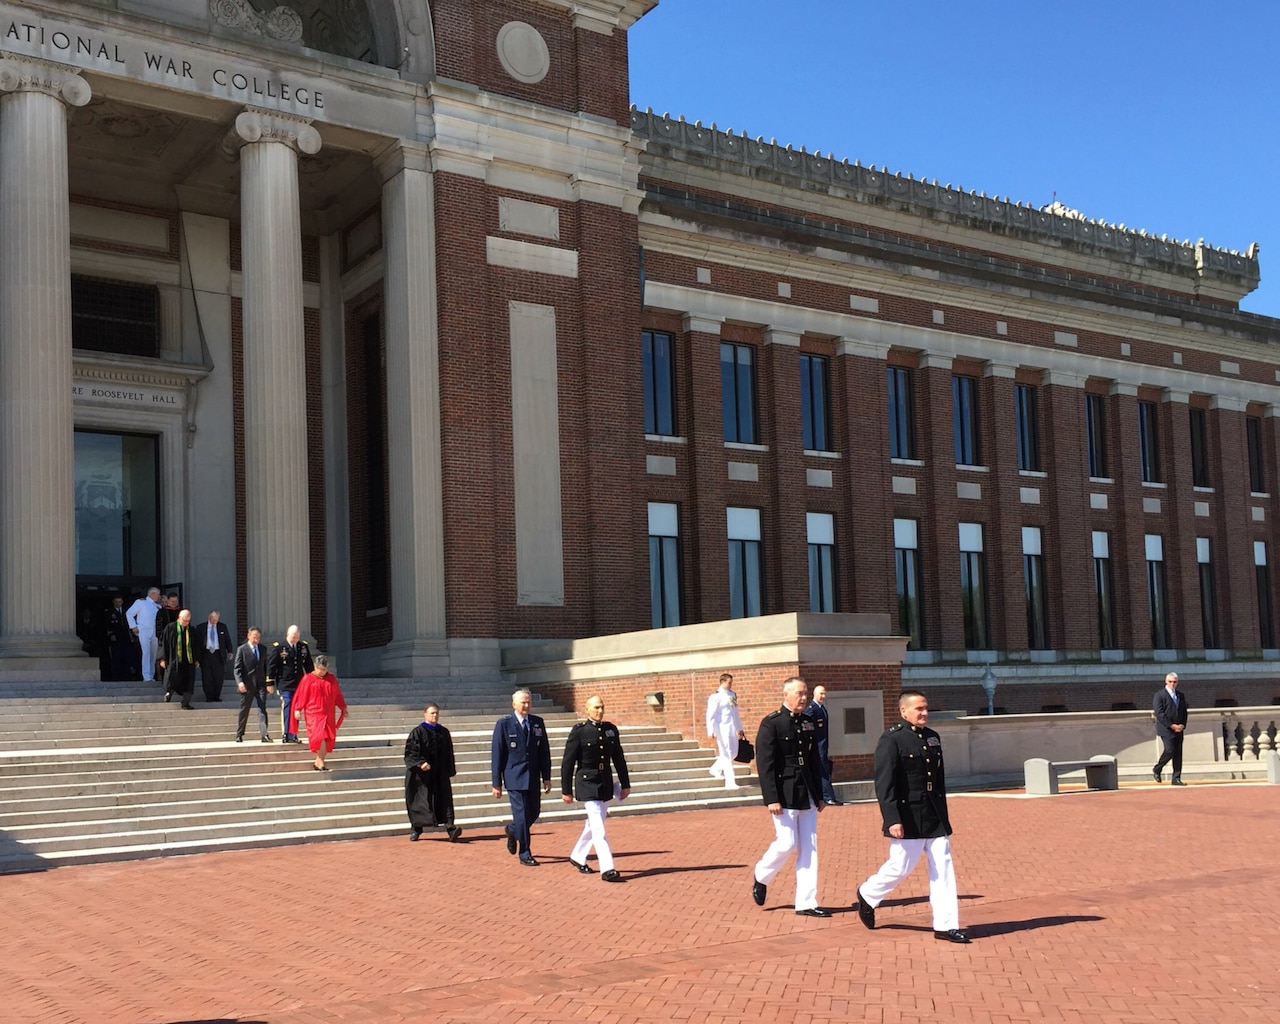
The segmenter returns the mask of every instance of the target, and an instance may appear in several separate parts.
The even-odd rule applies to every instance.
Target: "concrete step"
[[[312,772],[306,745],[262,744],[250,736],[242,744],[232,743],[236,704],[229,702],[187,713],[160,701],[151,686],[126,701],[104,689],[112,684],[68,684],[28,696],[0,696],[0,873],[52,865],[387,834],[405,831],[402,746],[421,709],[422,683],[375,681],[364,687],[325,774]],[[759,792],[744,777],[742,789],[727,790],[707,773],[713,754],[680,734],[645,725],[622,729],[634,791],[614,814],[759,802]],[[509,814],[506,801],[494,801],[488,776],[493,721],[509,710],[509,686],[498,679],[464,694],[450,689],[444,715],[453,735],[458,766],[454,787],[458,823],[469,829],[498,826]],[[563,740],[578,717],[541,700],[539,712],[546,720],[557,770]],[[558,800],[558,778],[542,809],[545,820],[581,816],[581,808]]]

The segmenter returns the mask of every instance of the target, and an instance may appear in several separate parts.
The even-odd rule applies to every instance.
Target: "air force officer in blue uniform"
[[[513,713],[498,720],[494,729],[491,752],[491,781],[494,799],[500,799],[505,785],[514,820],[505,829],[509,854],[519,853],[520,862],[526,866],[538,866],[530,851],[530,829],[540,815],[541,792],[549,792],[551,783],[551,757],[545,725],[541,717],[530,715],[531,697],[529,690],[517,690],[512,696]]]

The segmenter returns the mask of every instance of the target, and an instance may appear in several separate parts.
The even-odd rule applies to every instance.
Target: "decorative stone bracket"
[[[209,7],[210,15],[216,23],[229,27],[244,29],[249,32],[286,42],[300,42],[303,32],[303,19],[297,12],[288,7],[281,5],[265,15],[256,10],[247,0],[210,0]]]

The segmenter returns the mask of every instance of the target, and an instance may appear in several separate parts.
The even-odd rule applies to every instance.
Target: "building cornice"
[[[1114,263],[1129,264],[1131,275],[1158,269],[1192,285],[1181,289],[1204,297],[1234,302],[1257,287],[1260,277],[1256,242],[1245,253],[1217,248],[1202,242],[1178,241],[1117,225],[1050,211],[964,189],[843,160],[729,132],[632,107],[632,129],[649,143],[649,153],[666,152],[675,159],[710,161],[729,174],[756,179],[767,177],[811,192],[816,186],[857,205],[888,208],[998,236],[1022,238],[1045,246],[1045,262],[1059,262],[1053,250],[1069,249],[1100,256]]]
[[[710,262],[740,269],[814,281],[870,292],[984,311],[1001,318],[1036,320],[1067,331],[1097,332],[1134,340],[1145,340],[1172,347],[1185,346],[1249,360],[1275,361],[1273,343],[1260,337],[1242,337],[1229,332],[1265,334],[1266,324],[1244,323],[1255,315],[1202,307],[1189,309],[1118,307],[1107,302],[1104,295],[1089,299],[1067,297],[1014,281],[999,283],[984,277],[979,287],[959,276],[909,264],[828,247],[812,247],[804,251],[762,234],[745,241],[732,230],[678,219],[645,209],[640,216],[640,242],[647,252],[661,252],[698,261],[701,266]],[[1215,319],[1219,321],[1212,328],[1201,324]],[[1276,322],[1268,322],[1274,337]]]
[[[542,5],[570,13],[574,27],[609,35],[616,29],[626,30],[658,4],[659,0],[535,0]]]

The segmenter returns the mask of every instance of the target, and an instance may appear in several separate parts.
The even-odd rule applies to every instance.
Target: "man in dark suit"
[[[175,620],[166,626],[160,642],[160,655],[156,663],[163,672],[166,702],[170,701],[173,694],[178,694],[181,699],[181,708],[190,710],[194,709],[191,703],[194,688],[195,668],[197,656],[196,641],[190,626],[191,616],[189,609],[180,609]]]
[[[817,758],[822,781],[822,793],[824,804],[840,805],[844,802],[836,797],[832,783],[832,764],[829,754],[829,713],[825,706],[827,694],[826,688],[819,684],[814,687],[812,699],[805,711],[806,715],[814,721],[817,736],[816,743]]]
[[[255,626],[248,629],[246,642],[236,649],[233,664],[233,677],[240,695],[240,704],[235,741],[242,742],[251,706],[256,702],[259,710],[258,719],[261,742],[270,743],[266,699],[272,688],[267,684],[266,663],[266,653],[261,646],[261,630]]]
[[[890,839],[890,855],[879,870],[859,887],[856,908],[865,927],[875,928],[875,909],[914,868],[923,852],[927,857],[930,901],[935,939],[968,944],[969,936],[959,928],[957,892],[949,839],[952,832],[947,809],[945,777],[940,736],[926,726],[929,706],[923,694],[909,690],[899,694],[900,721],[889,728],[879,739],[874,756],[875,787],[883,822],[883,834]]]
[[[629,774],[616,726],[604,720],[604,702],[598,695],[589,698],[586,707],[587,719],[571,729],[564,748],[561,769],[562,799],[569,804],[576,798],[584,802],[588,822],[570,854],[570,862],[581,874],[591,874],[592,870],[585,862],[594,845],[603,881],[622,882],[622,877],[614,866],[614,860],[605,832],[608,802],[615,797],[613,769],[618,773],[618,800],[625,800],[630,792]]]
[[[818,869],[816,839],[818,813],[823,809],[821,774],[817,762],[815,721],[804,713],[808,698],[807,686],[803,680],[793,677],[784,682],[781,708],[765,717],[760,724],[756,740],[756,764],[764,801],[772,817],[775,839],[754,867],[752,897],[757,906],[764,906],[768,885],[794,849],[796,853],[795,913],[802,916],[828,918],[832,912],[817,905],[817,877]]]
[[[1185,729],[1188,719],[1188,705],[1185,695],[1177,690],[1178,678],[1176,673],[1171,672],[1166,677],[1164,687],[1155,694],[1153,708],[1157,732],[1162,742],[1162,753],[1153,768],[1153,777],[1158,784],[1162,782],[1162,769],[1172,760],[1172,785],[1183,786],[1181,778],[1183,745]]]
[[[220,702],[224,682],[227,657],[235,653],[227,626],[220,622],[219,611],[210,611],[199,645],[201,679],[205,700],[212,702]]]
[[[109,658],[111,679],[115,681],[126,681],[136,677],[132,669],[134,647],[132,635],[122,597],[116,595],[106,613],[104,630]]]
[[[290,625],[287,630],[284,643],[273,643],[267,665],[267,681],[270,686],[274,686],[280,697],[283,735],[282,742],[297,743],[296,724],[291,712],[293,694],[305,673],[313,671],[314,666],[308,643],[300,638],[300,628],[296,625]]]
[[[551,767],[550,750],[544,722],[541,718],[530,714],[531,692],[521,689],[512,694],[513,713],[498,720],[494,728],[491,750],[491,782],[494,799],[500,799],[505,785],[512,813],[512,822],[505,828],[508,853],[518,854],[522,865],[538,866],[530,851],[530,828],[539,818],[541,793],[550,791]]]

